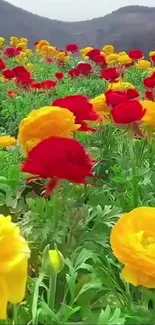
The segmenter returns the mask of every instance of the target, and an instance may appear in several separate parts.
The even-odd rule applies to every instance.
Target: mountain
[[[30,45],[33,46],[34,42],[40,39],[47,39],[57,46],[63,48],[66,44],[75,42],[82,46],[92,45],[97,47],[101,47],[106,44],[114,44],[118,50],[129,50],[135,48],[139,48],[147,52],[155,49],[155,39],[154,35],[155,25],[155,8],[151,8],[144,6],[130,6],[124,7],[105,16],[85,21],[77,22],[66,22],[55,20],[53,20],[35,15],[11,4],[5,1],[0,0],[0,36],[6,37],[7,39],[11,36],[26,37],[30,40]]]

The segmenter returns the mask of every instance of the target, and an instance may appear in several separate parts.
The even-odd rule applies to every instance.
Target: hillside
[[[29,38],[31,47],[38,39],[47,39],[57,46],[64,47],[67,43],[76,42],[83,46],[88,45],[101,46],[108,43],[114,44],[118,50],[129,50],[132,48],[140,48],[147,52],[155,48],[155,39],[154,35],[155,25],[155,8],[151,8],[140,6],[130,6],[124,7],[103,17],[97,18],[91,20],[79,22],[64,22],[56,20],[51,20],[47,18],[41,17],[16,7],[5,1],[0,0],[0,30],[1,35],[7,38],[13,35],[15,35],[19,37],[24,36]]]

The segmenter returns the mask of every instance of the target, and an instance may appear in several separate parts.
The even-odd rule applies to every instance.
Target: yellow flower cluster
[[[69,138],[73,136],[73,132],[79,129],[80,125],[75,124],[75,116],[68,109],[64,109],[59,107],[54,107],[48,106],[50,107],[44,107],[40,109],[32,111],[27,117],[28,118],[23,119],[20,125],[19,130],[18,141],[23,147],[25,155],[30,151],[43,140],[53,136]]]
[[[122,272],[122,278],[126,281],[130,283],[135,286],[141,285],[145,287],[151,288],[155,288],[155,258],[154,260],[155,252],[155,208],[147,207],[142,207],[134,209],[132,212],[127,213],[120,218],[114,227],[111,234],[111,246],[113,251],[115,255],[122,264],[124,264],[124,268]]]
[[[14,137],[6,136],[0,136],[0,146],[1,148],[5,148],[15,146],[17,141],[16,140]]]

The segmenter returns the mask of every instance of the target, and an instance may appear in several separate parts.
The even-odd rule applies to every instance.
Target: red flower
[[[88,184],[87,177],[93,177],[93,164],[91,158],[85,150],[85,148],[77,141],[73,139],[61,138],[52,137],[45,140],[29,152],[27,161],[23,163],[22,167],[22,171],[39,177],[43,179],[50,179],[50,181],[47,188],[46,195],[50,195],[59,180],[67,180],[76,184]]]
[[[72,96],[69,96],[63,99],[59,99],[55,100],[52,106],[58,106],[60,107],[69,109],[75,116],[76,118],[76,123],[81,125],[80,131],[93,131],[94,129],[89,128],[89,127],[85,121],[95,121],[99,119],[98,115],[93,111],[93,105],[88,101],[87,97],[86,97],[82,95],[76,95]]]
[[[49,57],[45,58],[45,62],[49,63],[49,64],[53,63],[53,59],[51,58],[47,58]]]
[[[48,80],[46,81],[42,81],[44,82],[32,84],[31,89],[36,90],[51,90],[55,88],[57,84],[57,82],[52,80]]]
[[[140,121],[145,114],[146,110],[144,110],[142,106],[138,101],[134,100],[132,101],[127,101],[113,108],[112,113],[111,111],[114,120],[116,124],[129,124],[131,123]]]
[[[109,106],[113,107],[113,108],[124,102],[128,101],[128,98],[127,93],[126,93],[122,91],[118,91],[110,90],[105,93],[106,101],[108,105]]]
[[[155,72],[154,72],[151,77],[146,78],[144,81],[144,83],[145,87],[150,88],[155,88]]]
[[[99,65],[106,66],[107,66],[106,60],[104,56],[100,55],[96,55],[98,56],[93,57],[92,61],[97,64]]]
[[[129,52],[129,57],[134,60],[139,60],[144,58],[145,56],[143,52],[140,50],[136,49]]]
[[[87,63],[79,63],[77,67],[75,68],[79,70],[77,71],[79,71],[81,75],[86,76],[90,76],[92,74],[93,70],[91,64]]]
[[[110,68],[102,70],[101,73],[101,77],[106,80],[113,82],[118,78],[120,77],[120,73],[118,68],[116,67],[112,68]]]
[[[12,70],[15,74],[15,75],[17,78],[22,74],[28,71],[27,70],[24,66],[18,66],[12,69]]]
[[[63,80],[65,76],[64,77],[64,73],[60,72],[56,72],[58,73],[55,73],[55,77],[59,80]]]
[[[9,70],[4,70],[3,72],[3,76],[7,79],[11,80],[11,79],[15,78],[15,73],[11,70],[7,69]]]
[[[6,49],[4,53],[5,55],[6,56],[10,58],[13,58],[20,55],[21,51],[21,50],[16,48],[10,47]]]
[[[6,66],[5,62],[1,59],[0,60],[0,71],[4,70],[6,67]]]
[[[155,62],[155,56],[154,54],[151,58],[151,60],[154,64]]]
[[[79,52],[79,46],[76,44],[68,44],[66,47],[66,51],[73,53]]]
[[[18,91],[16,90],[12,90],[8,91],[8,97],[13,98],[17,96],[18,95]]]
[[[81,73],[80,69],[76,68],[75,68],[71,70],[70,69],[69,74],[71,78],[76,78],[80,76],[81,74]]]
[[[127,89],[127,91],[126,92],[129,100],[132,99],[138,98],[140,96],[139,92],[135,89]]]
[[[145,93],[145,96],[148,100],[155,101],[155,95],[153,90],[152,89],[148,89]]]
[[[89,59],[93,60],[95,56],[101,55],[99,54],[101,53],[100,49],[94,49],[90,51],[87,53],[87,55],[89,58]]]

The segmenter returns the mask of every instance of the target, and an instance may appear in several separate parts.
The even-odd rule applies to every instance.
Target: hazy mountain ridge
[[[95,18],[87,21],[75,22],[66,22],[55,20],[53,20],[36,15],[14,6],[7,2],[0,0],[0,30],[1,36],[8,38],[13,35],[20,37],[24,36],[29,38],[31,47],[38,39],[49,39],[55,46],[63,47],[68,43],[76,42],[81,46],[93,45],[99,47],[109,43],[114,44],[118,50],[129,50],[133,48],[140,48],[147,52],[151,50],[155,49],[155,39],[154,35],[155,23],[155,8],[151,8],[143,6],[130,6],[121,8],[103,17]]]

